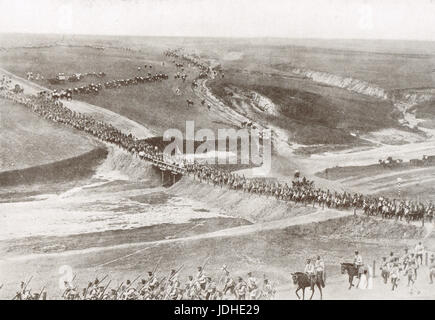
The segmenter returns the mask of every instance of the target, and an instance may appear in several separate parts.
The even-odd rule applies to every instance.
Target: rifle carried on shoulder
[[[135,282],[142,276],[140,275],[136,277],[126,288],[122,291],[120,296],[122,296],[124,292],[126,292],[133,284]]]
[[[112,280],[110,280],[106,286],[103,291],[100,295],[99,299],[97,300],[102,300],[104,296],[104,294],[110,284]]]
[[[40,292],[38,296],[38,300],[39,299],[44,291],[44,290],[46,286],[47,285],[44,285]]]
[[[31,280],[32,280],[33,276],[31,276],[29,280],[27,282],[22,290],[21,294],[22,293],[24,293],[27,287]],[[17,293],[13,299],[11,300],[15,300],[18,296],[20,293]]]

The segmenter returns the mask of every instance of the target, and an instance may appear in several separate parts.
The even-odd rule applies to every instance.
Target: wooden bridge
[[[154,167],[158,168],[161,172],[161,176],[162,184],[165,185],[171,185],[175,184],[175,182],[181,178],[181,176],[187,173],[185,168],[159,160],[145,154],[146,155],[140,155],[140,158],[148,161],[151,162]]]

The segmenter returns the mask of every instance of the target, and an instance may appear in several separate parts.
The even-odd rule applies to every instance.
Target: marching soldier
[[[187,283],[185,285],[185,291],[188,299],[194,299],[196,295],[195,283],[193,279],[193,276],[190,275],[189,274]]]
[[[401,258],[401,262],[404,269],[406,270],[408,263],[409,263],[410,255],[408,251],[408,248],[406,248],[404,249],[405,253],[404,253]]]
[[[430,260],[429,273],[430,271],[430,284],[433,284],[433,280],[435,276],[435,255],[433,254],[432,253]]]
[[[253,275],[252,277],[252,272],[248,272],[248,276],[247,287],[249,295],[249,298],[252,300],[256,300],[258,291],[257,280]]]
[[[170,278],[168,281],[168,285],[167,292],[165,298],[165,299],[176,300],[178,299],[180,284],[178,280],[178,277],[174,274]],[[175,273],[175,270],[173,270],[174,271]]]
[[[216,283],[212,281],[211,282],[211,277],[210,280],[207,290],[207,293],[206,300],[218,300],[220,297],[218,290],[217,292]]]
[[[77,296],[78,294],[76,288],[74,288],[72,284],[67,281],[64,281],[65,290],[63,295],[62,296],[64,299],[69,300],[74,300]]]
[[[153,272],[148,272],[148,281],[147,279],[148,288],[152,291],[157,287],[159,283],[157,279],[154,275]]]
[[[118,293],[116,289],[111,289],[111,290],[107,298],[107,300],[117,300],[118,298]]]
[[[413,269],[414,267],[415,273],[415,278],[417,278],[417,274],[418,264],[416,257],[415,257],[414,253],[411,253],[409,258],[408,265],[408,266],[412,266]],[[409,268],[407,267],[408,268],[403,271],[405,271]]]
[[[392,270],[391,268],[391,273],[392,291],[393,291],[398,287],[398,283],[400,280],[400,270],[398,264],[399,263],[394,263]]]
[[[141,280],[138,284],[136,289],[139,294],[144,288],[145,288],[147,283],[146,279],[141,279]]]
[[[246,300],[246,294],[247,288],[246,284],[242,278],[243,277],[238,277],[238,282],[235,288],[236,298],[238,300]]]
[[[124,290],[123,295],[121,298],[123,300],[133,300],[136,296],[136,289],[132,287],[132,284],[130,280],[127,280],[126,282],[126,286]]]
[[[235,288],[236,284],[232,277],[231,277],[229,272],[226,268],[226,266],[224,266],[225,275],[224,280],[224,284],[223,295],[227,295],[225,294],[229,291],[231,294],[235,295]]]
[[[412,295],[416,278],[416,273],[417,265],[415,260],[416,259],[412,260],[408,263],[407,268],[405,271],[405,275],[406,273],[408,280],[408,284],[406,285],[410,288],[410,292]]]
[[[425,249],[421,242],[419,242],[415,247],[415,251],[416,257],[417,267],[423,264],[423,257],[425,250]]]
[[[207,300],[216,300],[217,295],[216,284],[212,279],[211,277],[207,277],[206,293],[205,298]]]
[[[323,259],[322,260],[320,256],[317,256],[317,259],[315,263],[315,269],[317,278],[319,279],[323,288],[325,287],[325,265]]]
[[[202,265],[197,268],[198,269],[197,276],[197,282],[199,283],[201,290],[205,290],[207,281],[207,279],[203,271]]]
[[[382,259],[380,270],[381,270],[381,275],[383,279],[385,284],[387,284],[390,272],[390,264],[387,260],[386,257],[383,257],[383,261]]]
[[[262,298],[266,300],[270,300],[273,299],[274,295],[275,295],[276,291],[269,282],[269,280],[265,278],[264,281],[262,293]]]

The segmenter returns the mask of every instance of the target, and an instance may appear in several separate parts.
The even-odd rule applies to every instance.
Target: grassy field
[[[359,166],[335,167],[329,168],[320,172],[316,175],[322,178],[333,180],[337,180],[344,179],[352,177],[365,177],[391,173],[395,172],[397,173],[401,172],[405,172],[412,169],[417,169],[420,167],[413,166],[409,163],[402,163],[392,167],[384,167],[379,164],[375,164],[367,166]]]
[[[105,90],[97,96],[80,96],[76,98],[108,109],[140,123],[160,134],[170,127],[184,130],[184,120],[194,120],[196,128],[208,128],[229,127],[226,123],[216,122],[216,118],[201,105],[190,87],[191,81],[198,73],[187,67],[188,81],[184,82],[172,78],[176,70],[170,59],[164,59],[162,53],[166,48],[185,47],[190,52],[195,52],[208,59],[220,62],[225,70],[225,79],[210,82],[214,93],[228,102],[223,90],[225,86],[232,85],[255,90],[267,96],[282,107],[282,117],[262,117],[267,121],[289,130],[294,141],[304,144],[331,144],[347,146],[361,144],[361,140],[349,134],[351,132],[364,132],[397,126],[400,115],[389,101],[380,101],[340,89],[316,84],[311,81],[296,77],[289,77],[289,70],[294,67],[326,72],[367,81],[386,89],[434,87],[434,56],[427,45],[415,44],[410,48],[407,42],[374,41],[370,42],[344,41],[315,42],[278,39],[218,39],[133,37],[51,36],[41,36],[31,39],[23,35],[17,35],[16,48],[0,51],[0,66],[20,76],[25,76],[27,71],[38,72],[49,78],[60,72],[70,73],[79,72],[103,71],[108,75],[104,80],[124,78],[138,75],[137,67],[148,63],[153,65],[152,73],[159,71],[169,74],[170,80],[159,83],[152,83],[113,90]],[[13,36],[2,36],[0,40],[0,45],[11,48]],[[76,86],[103,80],[89,77],[70,86]],[[194,100],[195,106],[187,108],[186,99]],[[184,93],[180,96],[174,95],[177,87]],[[161,65],[161,60],[166,60],[165,66]],[[49,84],[45,81],[41,81],[44,86]],[[127,46],[135,51],[125,50]],[[95,47],[105,47],[104,51]],[[60,88],[67,85],[49,87]],[[34,48],[28,47],[33,42]]]
[[[387,89],[396,89],[430,87],[435,87],[435,65],[435,42],[388,40],[345,40],[335,39],[331,40],[313,39],[278,39],[254,38],[248,39],[176,37],[136,37],[126,36],[122,37],[100,36],[66,35],[48,35],[0,34],[0,47],[44,46],[61,42],[76,45],[85,45],[128,47],[149,53],[150,49],[160,51],[167,48],[182,47],[202,54],[202,56],[221,60],[224,67],[229,68],[234,67],[260,70],[265,69],[283,71],[288,67],[295,66],[352,77],[374,83]]]
[[[81,155],[97,148],[99,144],[89,137],[77,131],[41,118],[23,106],[16,104],[4,99],[0,99],[0,112],[1,126],[0,143],[1,147],[0,164],[0,171],[16,170],[45,164],[67,159]]]
[[[223,125],[214,123],[206,109],[195,96],[190,86],[192,81],[197,75],[197,71],[186,68],[188,79],[184,83],[179,79],[174,79],[174,75],[177,71],[170,59],[166,59],[164,67],[161,63],[164,59],[163,50],[150,48],[141,53],[114,49],[99,50],[89,47],[74,47],[59,46],[47,48],[21,48],[0,52],[0,67],[24,78],[27,71],[44,74],[45,80],[37,83],[52,88],[64,88],[69,86],[73,87],[115,79],[121,79],[136,76],[146,76],[147,71],[153,73],[160,72],[169,74],[169,79],[163,82],[147,83],[118,89],[104,90],[97,96],[89,95],[75,96],[81,100],[103,107],[127,117],[161,134],[168,128],[176,128],[185,131],[185,120],[194,120],[196,128],[209,128],[214,129]],[[83,73],[103,71],[108,75],[103,79],[88,76],[79,82],[60,85],[49,85],[46,79],[53,77],[59,72],[70,74],[78,72]],[[144,64],[152,64],[153,68],[140,72],[136,69],[140,65],[143,69]],[[187,108],[186,98],[195,101],[194,107]],[[176,88],[181,89],[182,95],[175,95]]]
[[[210,56],[225,56],[224,51],[241,53],[240,59],[229,59],[223,63],[223,67],[250,70],[259,70],[281,72],[286,72],[295,67],[325,72],[366,81],[377,85],[388,90],[395,89],[435,87],[435,75],[433,71],[435,67],[435,56],[430,48],[434,47],[434,43],[421,43],[417,45],[405,42],[381,41],[377,42],[361,41],[342,41],[338,40],[322,41],[313,40],[302,41],[283,40],[275,43],[264,44],[260,41],[248,43],[234,43],[222,46],[214,51],[210,50]]]

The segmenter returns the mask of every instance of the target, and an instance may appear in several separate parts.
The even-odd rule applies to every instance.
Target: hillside
[[[146,83],[135,86],[124,87],[119,89],[103,90],[97,95],[75,95],[75,99],[105,108],[145,126],[157,135],[161,135],[169,128],[176,128],[185,132],[185,124],[184,119],[195,121],[195,128],[208,128],[215,129],[227,125],[220,123],[215,123],[216,118],[210,114],[193,92],[191,88],[192,81],[198,74],[190,68],[186,68],[187,80],[174,79],[174,74],[178,71],[170,59],[164,60],[163,51],[150,47],[144,48],[142,52],[127,51],[120,49],[108,48],[101,50],[88,46],[71,47],[67,46],[54,46],[56,47],[28,48],[18,48],[0,52],[0,67],[18,76],[25,78],[27,72],[39,73],[43,75],[45,79],[34,82],[51,89],[58,89],[83,86],[88,84],[108,81],[116,79],[124,79],[136,76],[146,76],[148,72],[153,73],[167,73],[170,79],[159,82]],[[105,72],[106,76],[102,78],[88,76],[77,82],[53,85],[48,83],[46,79],[56,76],[60,71],[66,74],[94,72]],[[186,98],[195,101],[193,106],[187,107]],[[144,69],[145,64],[153,68]],[[182,94],[176,94],[177,87]],[[165,66],[161,61],[165,60]],[[138,66],[142,68],[139,72]]]
[[[102,145],[89,137],[89,136],[72,129],[41,118],[24,107],[6,100],[0,98],[0,113],[1,125],[0,144],[1,148],[0,161],[0,172],[12,170],[18,170],[35,166],[38,166],[63,160],[78,156],[89,152]]]

